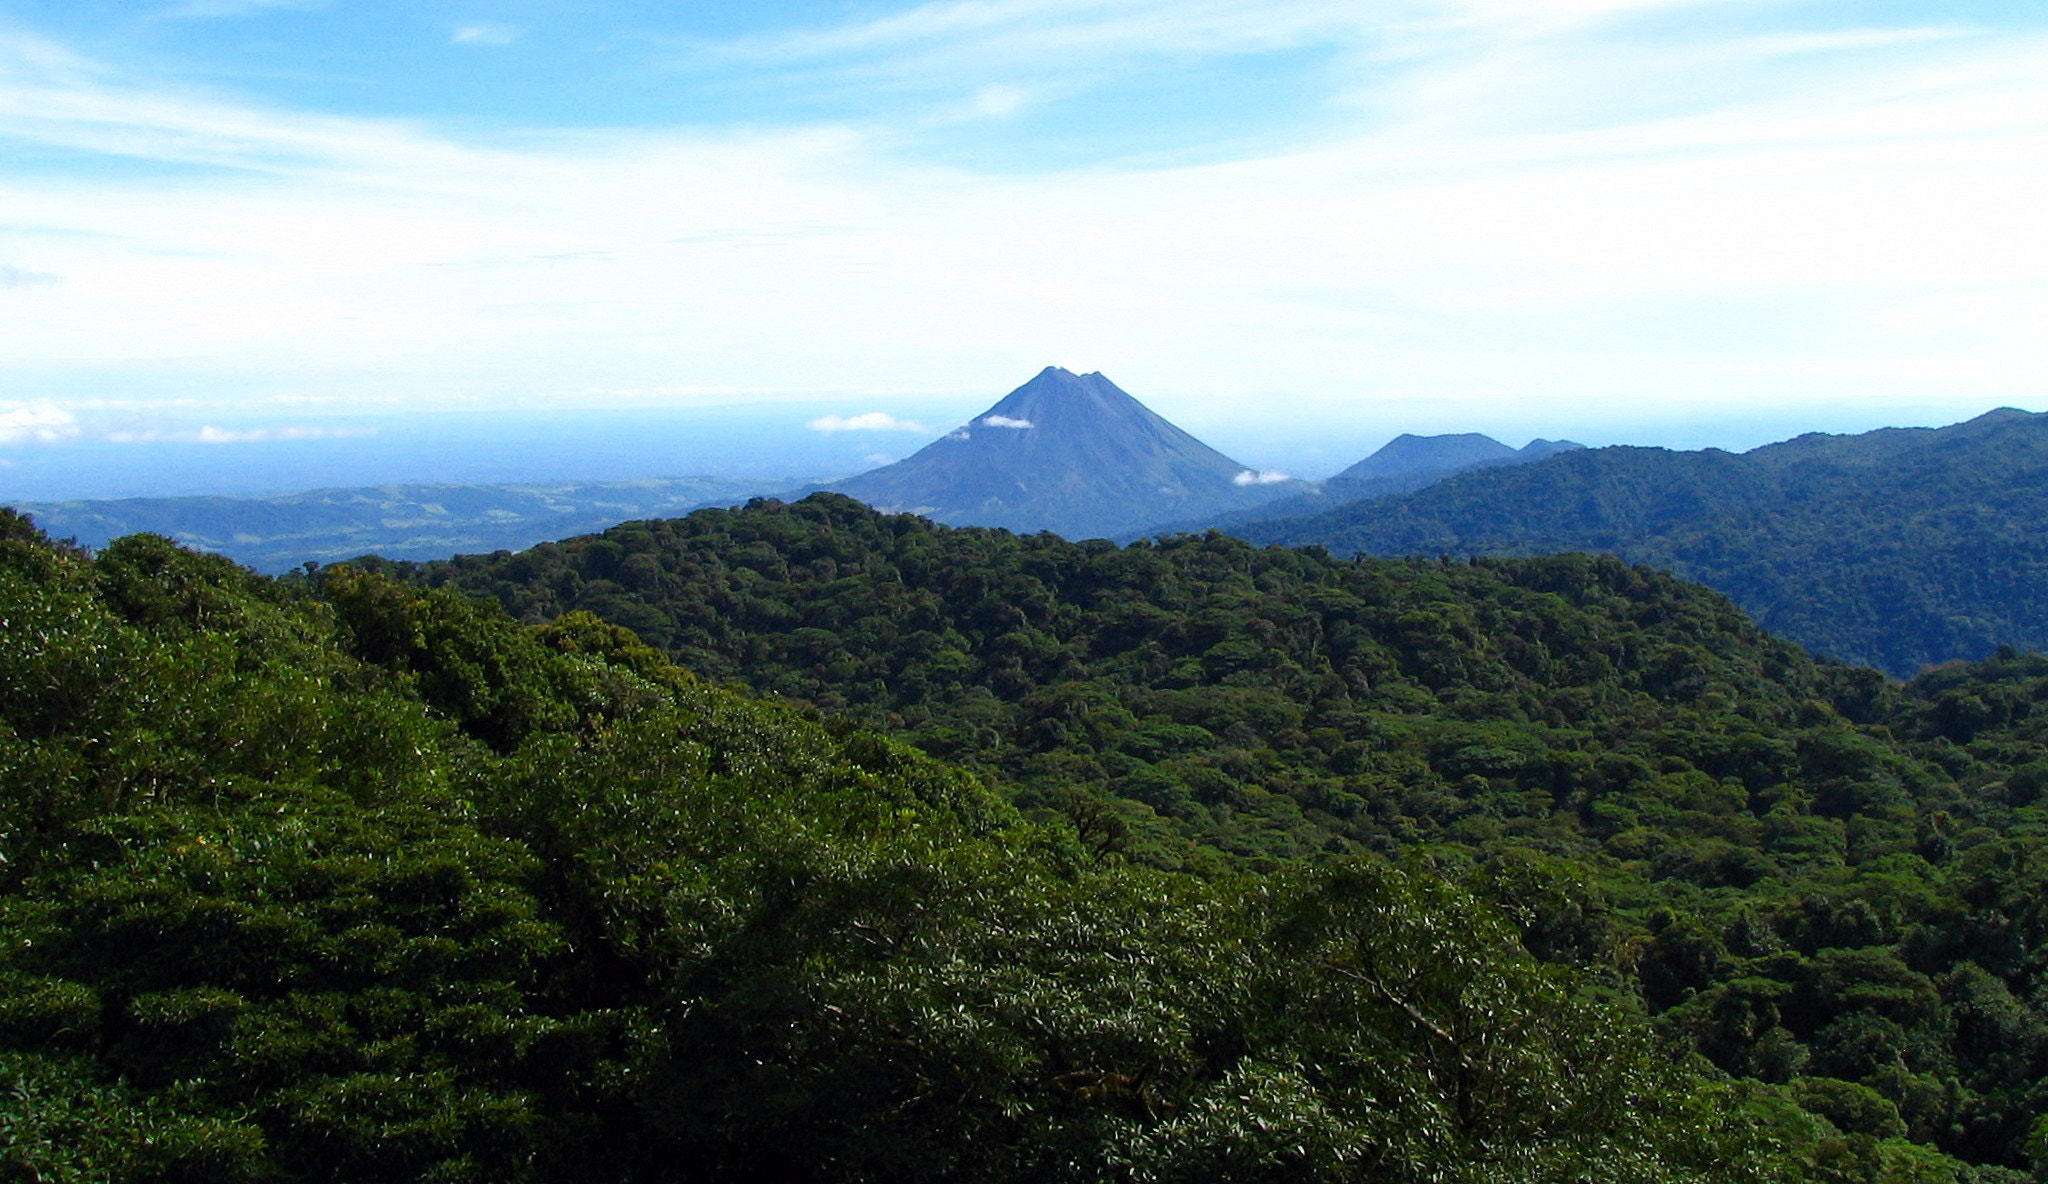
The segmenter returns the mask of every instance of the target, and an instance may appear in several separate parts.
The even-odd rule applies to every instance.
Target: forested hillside
[[[2045,1150],[2048,660],[2016,655],[1899,686],[1764,637],[1712,593],[1589,558],[1489,564],[1349,562],[1206,537],[1127,549],[887,518],[830,496],[621,528],[524,554],[423,569],[346,566],[275,582],[143,535],[90,555],[47,544],[16,517],[0,530],[0,1177],[36,1180],[1767,1180],[2019,1184]],[[535,597],[525,624],[446,585],[489,580]],[[738,673],[805,693],[808,709],[713,685]],[[585,609],[639,621],[708,682]],[[983,771],[941,765],[878,731],[894,727]],[[701,607],[630,592],[635,572]]]
[[[91,557],[45,543],[16,516],[0,517],[0,1179],[32,1181],[1128,1181],[1305,1180],[1472,1181],[1865,1179],[1896,1166],[1957,1180],[1958,1164],[1819,1116],[1796,1091],[1730,1082],[1672,1056],[1627,1006],[1600,998],[1589,975],[1530,957],[1509,921],[1426,860],[1343,859],[1266,877],[1206,881],[1093,856],[1066,827],[1028,823],[976,781],[871,732],[714,687],[676,669],[623,631],[581,614],[526,628],[464,598],[337,567],[314,594],[139,535]]]
[[[1988,657],[1999,645],[2048,648],[2048,429],[2048,416],[2005,409],[1944,429],[1893,429],[1856,436],[1809,435],[1742,454],[1617,447],[1567,453],[1532,465],[1462,474],[1412,494],[1356,502],[1307,517],[1233,524],[1232,532],[1253,541],[1376,555],[1534,555],[1576,551],[1613,552],[1632,562],[1665,568],[1725,592],[1768,629],[1825,653],[1908,677],[1930,663]]]
[[[1733,1073],[1797,1085],[1811,1104],[1870,1136],[1906,1134],[1980,1162],[2024,1167],[2048,1061],[2048,1028],[2036,1016],[2040,823],[2036,705],[2048,689],[2039,661],[2016,657],[1899,686],[1866,669],[1824,664],[1759,631],[1722,597],[1655,572],[1584,556],[1471,563],[1346,561],[1201,535],[1128,548],[942,527],[827,496],[627,526],[523,553],[400,569],[420,582],[490,593],[533,622],[581,609],[633,626],[691,668],[849,713],[997,778],[1035,818],[1067,818],[1100,860],[1226,873],[1278,869],[1352,852],[1433,852],[1517,918],[1528,949],[1592,974]]]
[[[1649,763],[1758,732],[1796,729],[1811,701],[1881,691],[1875,675],[1819,667],[1794,647],[1763,635],[1723,599],[1658,574],[1584,556],[1495,563],[1345,562],[1310,553],[1256,549],[1218,534],[1129,547],[935,526],[915,516],[880,516],[847,499],[821,494],[805,501],[633,525],[524,552],[403,568],[420,582],[490,595],[531,623],[580,608],[629,627],[695,672],[860,715],[927,748],[1036,790],[1035,801],[1072,784],[1100,785],[1127,802],[1148,860],[1221,869],[1229,856],[1267,864],[1327,849],[1397,847],[1502,828],[1549,830],[1565,850],[1592,850],[1605,836],[1596,817],[1564,826],[1555,806],[1594,788],[1588,755],[1624,752]],[[1770,765],[1753,772],[1758,792],[1784,776]],[[1475,776],[1490,786],[1479,801],[1460,791]],[[1811,727],[1847,726],[1829,709]]]

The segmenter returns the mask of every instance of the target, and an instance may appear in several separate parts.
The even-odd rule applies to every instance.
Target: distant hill
[[[1081,375],[1050,366],[976,418],[905,460],[826,486],[886,512],[911,512],[951,525],[998,526],[1022,532],[1052,531],[1068,537],[1117,536],[1171,522],[1250,507],[1304,488],[1298,481],[1266,479],[1160,417],[1099,373]]]
[[[763,483],[698,477],[627,482],[500,485],[408,484],[321,490],[262,498],[178,497],[27,503],[19,505],[47,534],[97,548],[116,538],[140,532],[160,534],[191,547],[222,554],[267,573],[283,572],[310,560],[324,563],[374,552],[390,558],[431,559],[457,554],[519,549],[566,534],[599,530],[630,519],[669,516],[709,505],[733,503],[761,490]]]
[[[1305,483],[1297,493],[1255,507],[1121,534],[1120,541],[1129,541],[1150,533],[1219,529],[1235,533],[1246,524],[1310,515],[1352,502],[1410,492],[1428,486],[1457,473],[1480,468],[1524,464],[1585,446],[1572,442],[1536,439],[1518,450],[1477,432],[1430,436],[1400,435],[1376,452],[1323,482]]]
[[[1368,457],[1332,477],[1332,482],[1362,482],[1416,475],[1442,475],[1448,472],[1506,464],[1526,463],[1560,452],[1583,447],[1572,442],[1535,439],[1519,451],[1477,432],[1430,436],[1400,435]]]
[[[1435,472],[1500,462],[1516,455],[1515,450],[1491,437],[1477,433],[1468,433],[1422,436],[1403,433],[1374,453],[1336,475],[1337,480],[1360,480],[1403,475],[1416,472]]]
[[[2048,415],[2005,409],[1941,429],[1889,429],[1853,436],[1811,434],[1742,454],[1620,447],[1575,451],[1531,465],[1463,473],[1419,491],[1336,507],[1318,514],[1246,524],[1234,531],[1252,542],[1326,546],[1339,552],[1379,555],[1528,555],[1569,551],[1611,551],[1633,562],[1660,566],[1723,591],[1770,629],[1826,654],[1906,675],[1928,664],[1987,656],[2002,644],[2035,649],[2048,643]]]

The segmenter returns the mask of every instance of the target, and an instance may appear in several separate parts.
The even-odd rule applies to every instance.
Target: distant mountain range
[[[176,497],[33,503],[19,505],[49,535],[97,548],[121,536],[144,532],[165,535],[185,545],[222,554],[266,573],[277,574],[310,560],[324,563],[374,552],[390,558],[431,559],[457,554],[522,549],[543,541],[603,529],[629,519],[673,516],[709,505],[730,504],[762,490],[763,483],[700,477],[623,482],[508,485],[407,484],[321,490],[262,498]]]
[[[1907,676],[1926,665],[1985,656],[2002,645],[2048,649],[2048,414],[2003,409],[1948,428],[1889,429],[1847,437],[1813,434],[1743,453],[1581,445],[1538,439],[1517,450],[1479,433],[1401,437],[1322,483],[1254,472],[1162,418],[1103,376],[1049,367],[984,412],[905,460],[823,486],[888,512],[914,512],[943,523],[1117,539],[1217,528],[1259,544],[1319,545],[1344,554],[1494,556],[1606,551],[1716,587],[1774,631],[1825,654]],[[374,553],[401,560],[518,549],[634,519],[665,518],[763,493],[763,483],[689,478],[600,484],[394,485],[255,498],[152,498],[22,505],[48,533],[97,547],[128,533],[155,532],[272,573]]]
[[[1150,410],[1099,373],[1079,375],[1058,367],[1048,367],[985,412],[905,460],[826,486],[885,512],[913,512],[946,524],[1000,526],[1023,533],[1050,531],[1074,538],[1125,535],[1182,520],[1250,508],[1307,488],[1302,482],[1258,473],[1220,453]]]
[[[1163,527],[1128,530],[1118,537],[1125,542],[1149,534],[1218,529],[1234,533],[1245,524],[1316,514],[1335,506],[1422,489],[1452,475],[1477,469],[1524,464],[1585,446],[1568,441],[1535,440],[1518,450],[1477,432],[1428,436],[1402,434],[1376,452],[1325,481],[1302,483],[1293,494],[1255,507],[1173,523]]]
[[[2048,648],[2048,417],[2005,408],[1941,429],[1889,429],[1853,436],[1812,434],[1742,453],[1623,447],[1571,451],[1534,464],[1461,473],[1412,493],[1350,502],[1315,514],[1233,525],[1232,531],[1253,542],[1323,546],[1346,554],[1493,556],[1595,551],[1666,569],[1724,591],[1766,627],[1823,653],[1906,675],[1927,664],[1987,655],[2001,645]]]

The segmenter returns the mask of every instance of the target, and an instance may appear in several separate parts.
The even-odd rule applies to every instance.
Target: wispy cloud
[[[847,417],[827,415],[809,421],[807,425],[810,430],[828,433],[851,432],[895,432],[926,433],[930,430],[924,425],[914,421],[899,419],[884,412],[870,412]]]
[[[116,158],[170,163],[215,165],[261,173],[306,172],[341,167],[406,166],[415,171],[453,148],[422,135],[408,124],[267,109],[188,89],[147,85],[41,38],[0,33],[0,137]]]
[[[327,0],[187,0],[182,3],[162,11],[159,16],[164,19],[206,19],[240,17],[271,10],[284,9],[304,10],[325,7]]]
[[[451,31],[450,40],[452,44],[496,47],[511,45],[523,36],[523,30],[516,26],[495,22],[474,22],[458,26]]]
[[[1377,45],[1386,21],[1406,9],[1432,9],[1431,0],[1401,0],[1369,6],[1341,0],[947,0],[910,7],[863,21],[719,41],[695,41],[680,48],[682,69],[754,71],[784,91],[847,98],[870,104],[892,95],[932,105],[900,116],[905,122],[996,119],[1103,89],[1125,80],[1134,69],[1249,57],[1284,50],[1324,46],[1346,52]],[[1129,111],[1122,118],[1143,118],[1142,111]]]
[[[988,117],[1003,117],[1015,114],[1027,106],[1031,98],[1030,93],[1022,88],[1004,85],[987,85],[975,91],[969,102],[970,110],[973,115]]]
[[[1029,419],[1012,417],[994,414],[981,417],[977,422],[982,426],[1011,429],[1030,429],[1036,425]]]
[[[1233,483],[1239,486],[1252,486],[1282,483],[1294,479],[1285,473],[1277,471],[1265,471],[1245,470],[1233,477]]]
[[[689,46],[687,59],[692,65],[733,64],[786,72],[785,86],[822,88],[851,83],[902,90],[973,94],[976,106],[988,96],[1069,95],[1116,85],[1129,71],[1303,50],[1321,50],[1329,56],[1319,67],[1333,98],[1348,88],[1368,92],[1400,89],[1410,70],[1505,49],[1526,57],[1528,47],[1569,39],[1640,16],[1738,9],[1745,0],[1380,0],[1366,5],[1353,0],[936,0],[858,21]]]
[[[1427,4],[1361,5],[1341,0],[948,0],[920,5],[864,22],[744,40],[720,47],[720,52],[763,60],[813,63],[852,56],[889,57],[903,67],[934,68],[943,55],[971,55],[977,62],[1046,63],[1132,54],[1243,53],[1288,46],[1338,33],[1363,34],[1400,19],[1404,9],[1410,19],[1439,6]]]
[[[10,289],[49,286],[61,282],[61,277],[53,273],[34,271],[0,263],[0,289]]]

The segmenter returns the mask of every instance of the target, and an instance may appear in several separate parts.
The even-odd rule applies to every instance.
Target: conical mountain
[[[1099,373],[1081,375],[1050,366],[976,418],[904,460],[829,486],[888,512],[914,512],[948,524],[1000,526],[1023,532],[1050,531],[1076,538],[1131,534],[1155,525],[1265,502],[1298,487],[1298,483],[1257,474],[1162,418]]]

